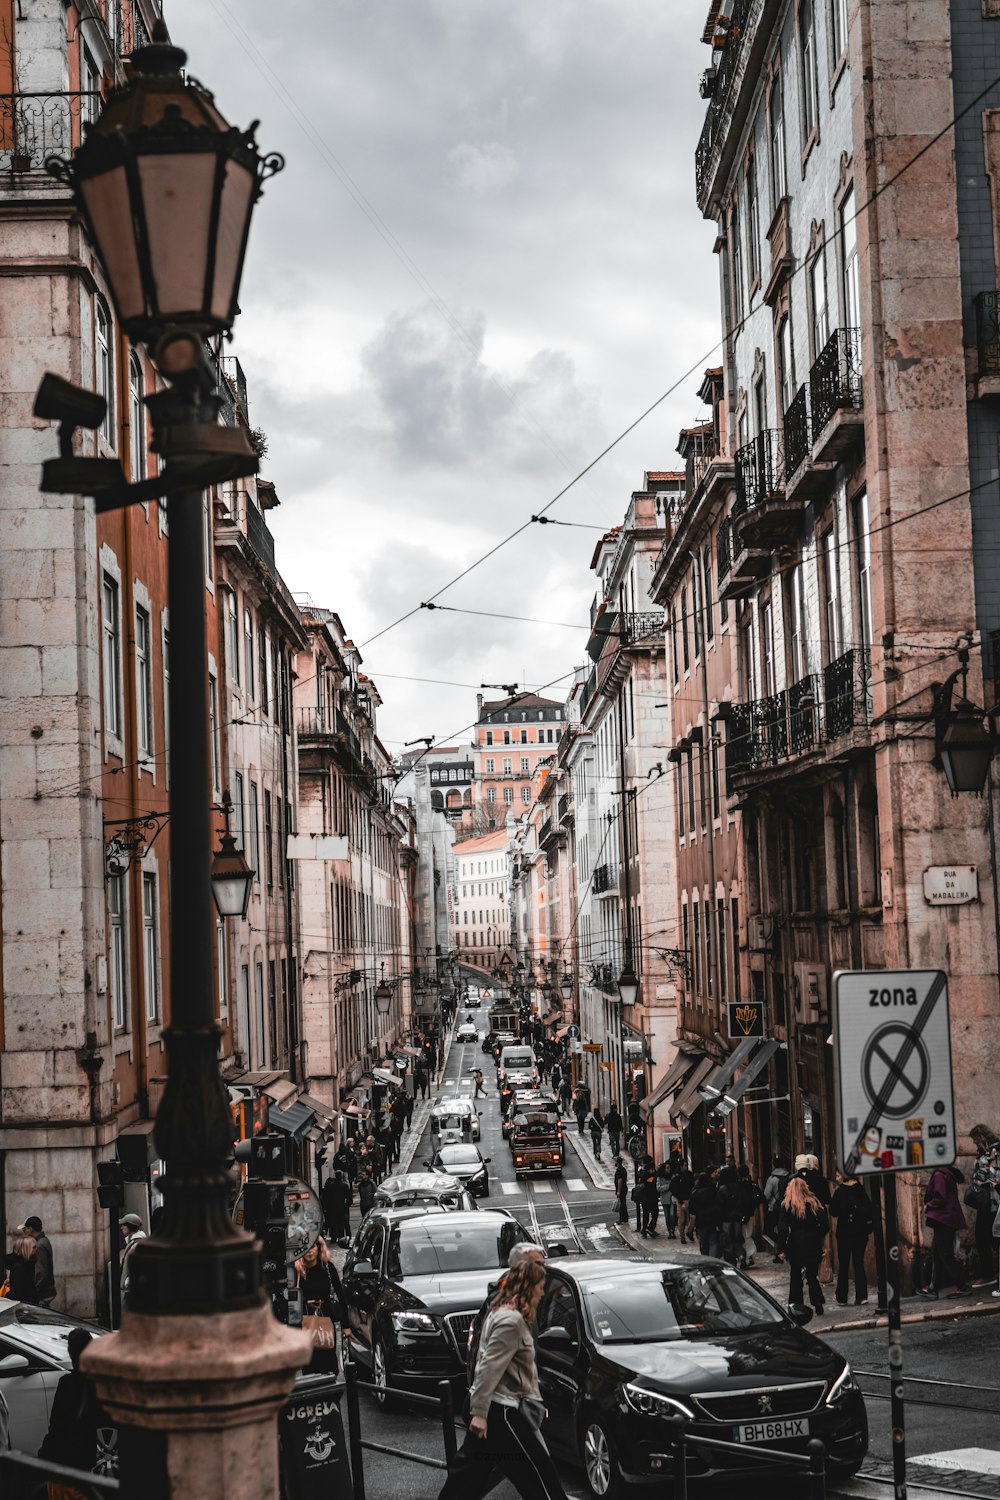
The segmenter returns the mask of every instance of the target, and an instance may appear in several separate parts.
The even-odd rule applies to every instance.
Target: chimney
[[[477,722],[482,716],[484,699],[482,694],[480,691],[477,695]]]

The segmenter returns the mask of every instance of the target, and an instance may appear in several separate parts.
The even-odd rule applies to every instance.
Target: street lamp
[[[560,983],[560,990],[563,1000],[568,1002],[572,999],[573,993],[573,982],[572,975],[567,967],[562,976]]]
[[[935,730],[935,761],[943,770],[953,797],[966,791],[980,796],[986,786],[994,751],[994,738],[984,724],[985,711],[975,706],[967,697],[967,684],[969,657],[969,637],[960,635],[957,645],[959,667],[941,684],[932,684]],[[953,704],[953,692],[960,676],[962,680],[961,696]]]
[[[618,980],[618,993],[623,1006],[633,1006],[637,1000],[639,988],[639,982],[630,960],[626,960]]]
[[[277,1493],[276,1414],[311,1346],[308,1339],[275,1321],[261,1277],[260,1245],[232,1219],[229,1202],[233,1124],[217,1061],[220,1030],[215,1018],[215,909],[245,910],[245,870],[235,871],[225,834],[212,880],[211,765],[208,719],[203,487],[254,473],[258,463],[243,430],[220,427],[216,372],[206,353],[205,340],[228,333],[234,319],[252,208],[265,179],[283,166],[280,156],[260,157],[252,133],[229,127],[206,90],[183,76],[184,53],[170,44],[163,20],[155,22],[152,43],[132,53],[124,86],[114,90],[71,160],[48,159],[48,172],[68,185],[102,264],[122,326],[132,340],[146,342],[168,387],[147,398],[163,473],[150,484],[131,486],[103,508],[170,493],[168,553],[171,670],[168,700],[171,748],[171,1023],[164,1033],[168,1074],[154,1125],[157,1155],[166,1161],[162,1223],[130,1256],[130,1293],[120,1332],[96,1341],[83,1360],[105,1406],[129,1440],[120,1444],[122,1491],[137,1493],[153,1473],[164,1496],[200,1494],[189,1477],[206,1472],[206,1454],[226,1451],[225,1476],[211,1480],[216,1500],[253,1490],[262,1500]]]
[[[233,811],[231,797],[227,789],[222,795],[221,810],[225,819],[225,830],[221,837],[220,847],[215,853],[211,867],[212,894],[220,917],[246,917],[254,872],[249,866],[241,850],[237,848],[235,839],[230,830],[230,819]]]
[[[384,1017],[388,1015],[391,1008],[393,997],[392,985],[384,978],[384,961],[381,966],[381,975],[380,980],[374,991],[374,997],[378,1014]]]

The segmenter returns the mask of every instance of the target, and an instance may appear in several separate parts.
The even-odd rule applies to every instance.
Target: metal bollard
[[[825,1470],[825,1446],[821,1440],[813,1438],[809,1441],[808,1447],[810,1482],[810,1500],[825,1500],[826,1493]]]
[[[357,1387],[358,1373],[356,1364],[351,1360],[346,1360],[344,1368],[348,1422],[349,1449],[355,1500],[366,1500],[364,1469],[364,1458],[360,1428],[359,1396]]]
[[[438,1387],[441,1404],[441,1414],[445,1458],[446,1464],[450,1467],[457,1451],[457,1444],[453,1395],[450,1381],[445,1380],[438,1383]]]
[[[684,1417],[677,1415],[669,1419],[673,1432],[673,1500],[688,1500],[687,1468],[686,1457],[686,1429]]]

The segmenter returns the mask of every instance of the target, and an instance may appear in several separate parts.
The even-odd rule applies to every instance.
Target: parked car
[[[61,1377],[72,1368],[66,1345],[67,1336],[74,1327],[83,1326],[97,1336],[105,1331],[99,1327],[77,1320],[55,1311],[0,1297],[0,1390],[9,1410],[11,1447],[32,1455],[37,1454],[47,1431],[56,1387]],[[110,1426],[98,1430],[98,1473],[117,1475],[117,1429]]]
[[[473,1043],[479,1040],[479,1029],[473,1022],[464,1022],[458,1026],[456,1033],[456,1041],[459,1043]]]
[[[540,1389],[549,1413],[542,1431],[554,1456],[581,1465],[589,1493],[601,1500],[616,1500],[637,1485],[662,1487],[668,1482],[664,1457],[670,1450],[669,1417],[684,1416],[691,1439],[701,1436],[734,1443],[730,1453],[689,1448],[689,1473],[692,1478],[766,1478],[770,1471],[764,1461],[744,1458],[740,1449],[763,1446],[804,1454],[812,1437],[824,1441],[828,1474],[844,1478],[857,1472],[867,1452],[868,1434],[864,1400],[846,1359],[802,1326],[813,1314],[803,1307],[794,1318],[749,1279],[722,1262],[700,1258],[665,1264],[623,1258],[587,1257],[550,1264],[535,1327]],[[790,1482],[788,1470],[775,1465],[774,1475]]]
[[[373,1207],[439,1207],[444,1210],[467,1211],[477,1209],[476,1200],[453,1175],[442,1172],[412,1172],[385,1178],[376,1189]]]
[[[468,1333],[491,1284],[497,1281],[514,1245],[532,1237],[507,1210],[422,1214],[419,1210],[377,1209],[365,1218],[341,1274],[351,1327],[353,1352],[383,1394],[378,1398],[385,1403],[393,1387],[419,1390],[446,1378],[464,1378]]]
[[[476,1197],[490,1197],[488,1165],[491,1159],[484,1157],[476,1145],[445,1144],[435,1153],[428,1163],[432,1170],[446,1173],[460,1182]]]

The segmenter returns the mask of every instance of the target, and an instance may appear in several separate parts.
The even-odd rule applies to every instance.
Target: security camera
[[[107,399],[97,392],[84,389],[55,374],[46,373],[37,391],[33,411],[35,417],[44,420],[56,420],[72,429],[80,427],[96,430],[104,422],[107,412]]]

